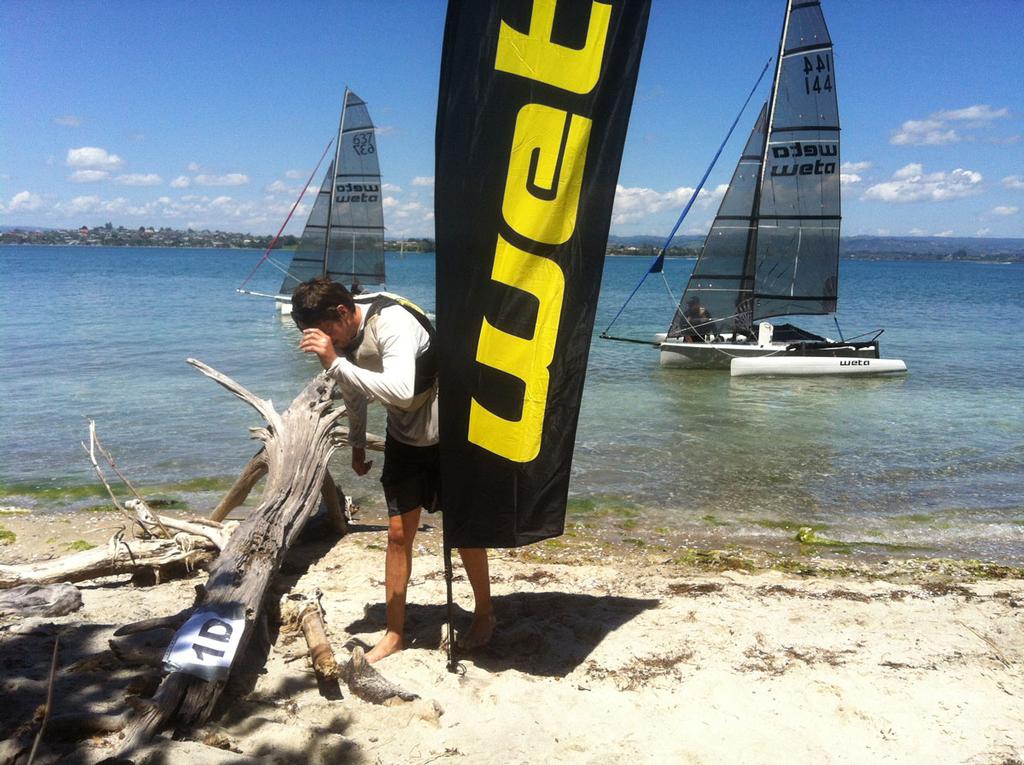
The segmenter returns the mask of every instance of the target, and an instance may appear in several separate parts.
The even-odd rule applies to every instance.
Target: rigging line
[[[289,273],[288,268],[281,263],[282,262],[277,261],[272,258],[268,258],[267,262],[287,276]]]
[[[711,161],[704,174],[681,213],[657,256],[642,277],[630,295],[605,330],[606,334],[618,319],[644,282],[649,274],[663,271],[663,265],[666,251],[713,169],[754,93],[773,58],[769,58],[760,73],[755,83],[729,129],[724,139]]]
[[[270,253],[293,214],[304,195],[309,185],[313,180],[323,160],[334,141],[334,137],[329,141],[321,157],[288,214],[277,233],[267,248],[263,256],[253,269],[252,271],[241,284],[238,289],[243,288],[247,282],[251,279],[264,261],[268,259]]]

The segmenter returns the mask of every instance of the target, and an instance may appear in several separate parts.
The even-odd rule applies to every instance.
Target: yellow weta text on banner
[[[564,288],[564,277],[560,268],[551,260],[520,250],[499,237],[491,279],[531,293],[539,302],[535,331],[532,338],[524,339],[493,327],[485,318],[481,329],[476,357],[477,361],[519,378],[526,384],[520,420],[507,420],[496,415],[472,399],[469,426],[469,441],[513,461],[526,462],[534,459],[540,451],[542,427],[549,383],[549,366],[554,356]]]
[[[516,31],[502,20],[494,69],[546,83],[577,94],[589,93],[597,84],[600,74],[611,13],[611,5],[595,2],[591,4],[589,26],[585,45],[580,51],[551,42],[557,0],[534,0],[529,30],[526,34]]]

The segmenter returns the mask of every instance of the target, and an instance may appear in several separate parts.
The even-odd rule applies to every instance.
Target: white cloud
[[[840,179],[841,185],[846,186],[854,185],[862,182],[863,177],[859,174],[872,167],[871,161],[862,161],[860,162],[845,162],[841,164],[840,171]]]
[[[304,177],[304,172],[297,170],[290,170],[285,172],[285,177],[289,179],[296,180],[300,179]]]
[[[964,108],[938,111],[923,120],[910,120],[903,123],[899,129],[894,131],[889,142],[896,145],[940,145],[959,142],[973,139],[969,135],[965,136],[949,125],[950,122],[961,123],[964,128],[979,128],[988,127],[993,120],[1009,116],[1008,108],[995,109],[988,105],[973,105]]]
[[[922,201],[945,201],[975,195],[981,192],[982,175],[978,172],[959,168],[949,172],[924,173],[922,165],[917,163],[907,165],[894,173],[891,180],[871,186],[866,190],[862,198],[895,203],[902,203]]]
[[[962,140],[961,136],[953,129],[946,127],[945,123],[939,120],[911,120],[903,123],[900,129],[893,132],[889,142],[895,145],[939,145],[958,142]]]
[[[190,162],[185,168],[190,172],[195,173],[200,172],[202,168],[198,163],[194,162]]]
[[[433,214],[424,205],[416,201],[405,202],[401,202],[392,197],[386,197],[382,202],[388,210],[388,220],[406,223],[411,221],[416,222],[428,219],[427,214]]]
[[[54,123],[66,127],[78,127],[82,124],[80,118],[74,115],[64,115],[53,118]]]
[[[1002,185],[1009,189],[1020,190],[1024,190],[1024,177],[1017,175],[1013,175],[1002,178]]]
[[[417,176],[412,179],[411,185],[421,187],[433,187],[435,180],[433,176],[428,177],[426,176]]]
[[[902,179],[910,178],[921,175],[923,171],[923,165],[919,163],[911,163],[896,171],[893,175],[893,178]]]
[[[988,122],[1000,118],[1006,117],[1010,114],[1008,108],[995,109],[988,105],[974,105],[964,108],[937,112],[934,117],[944,120],[963,120],[975,122]]]
[[[118,155],[110,154],[100,147],[81,147],[68,150],[66,162],[69,166],[78,168],[111,170],[119,167],[124,163]]]
[[[954,232],[951,228],[950,229],[935,233],[935,236],[938,237],[946,238],[954,236]]]
[[[114,179],[116,183],[129,186],[154,186],[162,183],[162,179],[159,175],[151,173],[145,174],[125,174],[118,176]]]
[[[17,192],[11,199],[6,208],[8,212],[29,212],[37,210],[43,205],[43,201],[40,195],[27,191]]]
[[[101,181],[109,178],[109,172],[102,170],[77,170],[68,177],[72,182],[79,183],[85,183]]]
[[[398,193],[402,191],[401,187],[394,184],[386,183],[382,183],[382,189],[384,193]]]
[[[1016,214],[1019,210],[1018,206],[1002,205],[993,208],[991,212],[997,215],[1004,216],[1011,216]]]
[[[617,184],[613,212],[612,223],[619,225],[637,222],[645,218],[668,210],[679,211],[688,201],[695,190],[690,187],[680,187],[663,193],[646,187],[625,187]],[[704,210],[722,199],[728,188],[728,184],[720,184],[713,191],[701,190],[696,201]]]
[[[100,197],[93,195],[87,196],[79,196],[72,199],[66,208],[69,212],[76,213],[80,213],[91,212],[99,210],[102,205]]]
[[[181,175],[172,180],[169,185],[173,188],[188,188],[191,182],[187,176]]]
[[[991,228],[987,227],[980,229],[976,232],[975,236],[986,236],[991,233]]]
[[[248,184],[249,178],[246,174],[238,173],[230,173],[223,175],[200,174],[193,179],[197,185],[206,186],[238,186]]]
[[[287,184],[280,180],[276,180],[264,188],[265,193],[280,193],[285,192],[292,188]]]
[[[876,230],[876,235],[881,236],[889,236],[892,230],[885,228],[880,228]]]
[[[928,232],[922,229],[918,228],[913,228],[908,231],[908,236],[929,236]]]

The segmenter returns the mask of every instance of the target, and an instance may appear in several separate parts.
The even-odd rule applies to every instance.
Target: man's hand
[[[357,475],[362,476],[368,473],[373,463],[365,461],[365,449],[360,447],[352,447],[352,468]]]
[[[326,371],[338,357],[329,336],[319,329],[312,328],[303,330],[303,336],[298,348],[306,353],[315,353],[319,358],[321,365]]]

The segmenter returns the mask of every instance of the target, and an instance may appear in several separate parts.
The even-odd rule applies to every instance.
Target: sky
[[[433,236],[434,125],[445,3],[438,0],[183,2],[4,0],[0,5],[0,226],[74,227],[104,225],[208,228],[265,234],[277,232],[335,129],[346,85],[366,100],[376,125],[385,191],[385,222],[388,237]],[[822,0],[835,48],[836,82],[842,126],[843,235],[1022,237],[1024,228],[1024,0]],[[619,179],[611,233],[667,235],[768,57],[776,53],[784,6],[782,0],[654,0]],[[767,75],[680,232],[705,233],[768,87]],[[308,206],[303,204],[285,231],[299,234]]]

